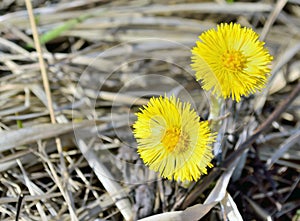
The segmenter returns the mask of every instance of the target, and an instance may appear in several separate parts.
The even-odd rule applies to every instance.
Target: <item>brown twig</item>
[[[226,168],[230,165],[232,161],[238,157],[257,139],[259,135],[263,132],[271,125],[273,121],[277,119],[288,107],[299,94],[300,92],[300,81],[298,84],[293,90],[287,98],[279,104],[279,105],[265,121],[255,130],[253,135],[248,138],[238,149],[226,158],[223,165]]]
[[[266,120],[267,121],[263,122],[245,142],[241,144],[237,150],[229,155],[225,160],[223,164],[223,168],[226,168],[224,169],[230,168],[232,162],[238,157],[247,149],[249,148],[251,144],[255,142],[259,135],[267,129],[272,123],[275,120],[286,110],[293,101],[300,93],[300,81],[286,99],[282,101],[279,105]],[[203,185],[197,185],[187,196],[181,207],[181,209],[185,209],[186,208],[190,205],[198,198],[201,193],[207,189],[209,185],[201,186]],[[201,183],[207,183],[209,184],[221,174],[222,170],[221,168],[215,168],[210,174],[203,179]],[[206,182],[209,181],[211,182]]]

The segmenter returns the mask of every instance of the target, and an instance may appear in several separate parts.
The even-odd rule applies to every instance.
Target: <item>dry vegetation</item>
[[[298,0],[258,1],[235,1],[229,4],[222,0],[212,2],[176,0],[172,1],[142,0],[129,1],[82,0],[56,1],[32,0],[34,16],[41,41],[42,53],[37,53],[33,45],[33,30],[29,23],[28,10],[23,0],[2,0],[0,4],[0,77],[0,129],[0,220],[133,220],[149,217],[145,220],[200,220],[241,220],[240,215],[247,220],[300,220],[300,174],[300,95],[300,52],[300,4]],[[136,144],[132,134],[131,126],[135,119],[134,113],[153,95],[175,94],[185,100],[191,101],[202,119],[207,119],[209,112],[209,99],[195,80],[190,67],[190,49],[201,32],[213,27],[218,23],[231,21],[252,27],[259,33],[274,57],[271,76],[267,88],[262,92],[244,99],[239,104],[227,100],[215,150],[217,155],[214,161],[215,168],[196,183],[184,184],[161,179],[143,165],[136,152]],[[44,66],[49,80],[42,77],[41,70]],[[40,54],[46,63],[41,65],[38,59]],[[52,105],[48,105],[49,95],[52,99]],[[47,89],[47,81],[50,86],[51,95]],[[155,214],[162,214],[157,217],[150,217]]]

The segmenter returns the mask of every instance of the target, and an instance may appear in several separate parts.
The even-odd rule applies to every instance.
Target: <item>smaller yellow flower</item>
[[[223,23],[217,26],[217,30],[212,29],[205,32],[199,36],[200,41],[196,41],[196,46],[192,50],[192,69],[196,71],[196,76],[197,80],[201,80],[203,85],[203,89],[208,90],[212,90],[213,94],[226,98],[230,97],[236,101],[240,101],[241,96],[246,95],[246,96],[259,90],[265,86],[270,70],[268,66],[272,60],[272,56],[269,54],[268,50],[264,48],[264,42],[259,41],[259,36],[251,29],[246,27],[242,28],[239,24],[230,23],[230,24]]]
[[[189,103],[182,103],[173,96],[169,98],[165,97],[151,98],[147,106],[144,106],[141,112],[137,113],[137,121],[133,124],[134,131],[134,135],[137,140],[138,146],[138,152],[146,165],[147,165],[153,170],[160,173],[162,177],[172,179],[184,181],[187,180],[191,181],[196,180],[203,174],[207,173],[207,166],[211,167],[213,166],[210,162],[213,157],[211,147],[211,145],[214,141],[214,134],[211,133],[207,122],[199,122],[200,119]]]

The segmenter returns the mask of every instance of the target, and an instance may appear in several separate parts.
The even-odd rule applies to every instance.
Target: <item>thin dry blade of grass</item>
[[[278,148],[276,152],[272,155],[272,157],[268,159],[266,163],[266,167],[269,168],[284,154],[289,150],[289,148],[298,143],[300,143],[300,128],[296,133],[291,136],[284,141]]]
[[[47,97],[47,106],[49,111],[51,123],[55,125],[56,124],[56,120],[53,105],[51,91],[45,63],[44,58],[43,60],[41,45],[34,17],[31,1],[29,0],[25,0],[26,6],[29,16],[31,27],[33,33],[34,45],[36,50],[38,54],[38,59],[40,67],[41,74],[42,76],[44,89]],[[59,188],[67,203],[70,212],[71,220],[78,220],[75,213],[74,200],[72,194],[68,189],[68,182],[62,185],[57,177],[56,171],[53,168],[51,164],[49,164],[51,170]],[[60,137],[55,137],[56,144],[58,152],[60,156],[60,162],[62,170],[61,173],[64,177],[64,180],[68,180],[68,172],[66,169],[65,161],[64,160],[62,147]],[[46,215],[42,214],[42,218]]]

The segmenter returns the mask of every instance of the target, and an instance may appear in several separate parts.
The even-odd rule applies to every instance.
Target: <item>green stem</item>
[[[91,17],[92,17],[92,15],[84,14],[86,15],[82,15],[77,18],[73,19],[67,21],[61,25],[41,35],[40,39],[40,43],[43,44],[44,44],[64,34],[62,33],[71,29],[76,25]],[[28,43],[27,47],[31,48],[35,47],[33,45],[29,44]]]

